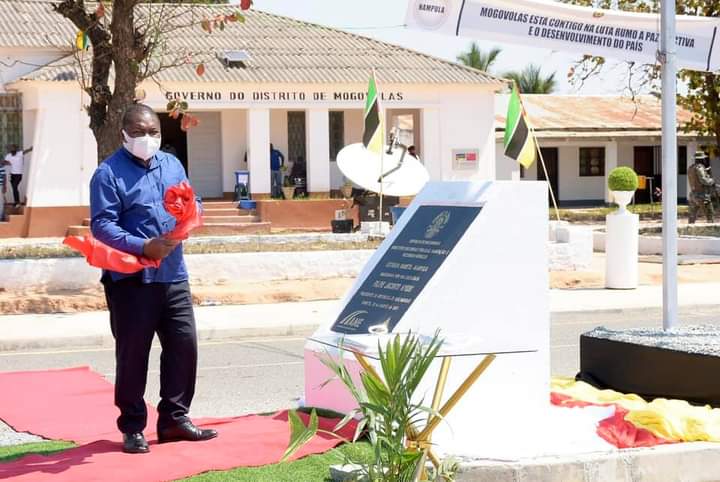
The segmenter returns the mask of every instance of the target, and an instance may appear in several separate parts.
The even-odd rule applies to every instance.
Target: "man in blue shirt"
[[[272,197],[282,197],[282,185],[283,181],[282,176],[281,169],[285,161],[283,154],[278,150],[274,149],[272,142],[270,146],[271,181],[271,193]]]
[[[204,430],[195,426],[187,416],[195,389],[197,358],[197,338],[187,270],[184,262],[181,242],[162,238],[175,227],[175,220],[164,208],[164,193],[171,187],[187,180],[183,167],[177,158],[159,150],[161,143],[160,119],[150,107],[136,103],[128,108],[123,117],[123,146],[103,162],[96,170],[90,183],[91,229],[94,237],[105,244],[125,252],[161,261],[159,268],[147,268],[132,276],[105,270],[102,278],[110,316],[111,329],[116,342],[116,369],[115,402],[121,413],[117,420],[118,429],[123,433],[123,451],[129,453],[145,453],[150,450],[142,432],[147,425],[147,411],[144,399],[150,349],[154,334],[158,334],[162,349],[160,365],[161,400],[158,406],[157,434],[160,443],[181,440],[201,441],[218,436],[214,430]]]

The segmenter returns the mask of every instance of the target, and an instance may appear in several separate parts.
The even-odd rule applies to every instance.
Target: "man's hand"
[[[169,240],[160,238],[153,238],[146,241],[143,248],[143,255],[149,259],[160,260],[168,256],[180,242],[180,241]]]

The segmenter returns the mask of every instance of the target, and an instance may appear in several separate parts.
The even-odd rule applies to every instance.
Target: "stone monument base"
[[[611,389],[625,393],[636,393],[649,401],[655,398],[662,398],[686,400],[690,403],[720,407],[720,386],[717,382],[717,374],[720,370],[720,328],[712,326],[700,326],[664,331],[660,328],[654,329],[611,330],[599,328],[580,336],[580,372],[577,377],[601,389]]]

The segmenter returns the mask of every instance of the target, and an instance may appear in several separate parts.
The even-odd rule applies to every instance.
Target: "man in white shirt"
[[[22,151],[18,147],[17,145],[11,145],[8,153],[4,159],[3,165],[10,166],[10,183],[12,188],[15,208],[20,207],[20,196],[18,188],[24,172],[24,154],[31,151],[32,147]]]

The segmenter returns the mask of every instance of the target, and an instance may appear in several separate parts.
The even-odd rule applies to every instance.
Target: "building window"
[[[288,153],[287,160],[293,162],[294,162],[300,158],[307,162],[306,155],[306,119],[304,111],[290,111],[287,113],[288,145]]]
[[[579,176],[604,176],[605,172],[605,147],[591,147],[589,148],[579,148]]]
[[[17,144],[22,150],[23,144],[22,121],[22,111],[21,96],[17,94],[0,94],[0,145],[6,150],[8,145]]]
[[[338,152],[345,146],[344,129],[344,112],[340,111],[329,112],[329,157],[331,162],[335,162]]]

